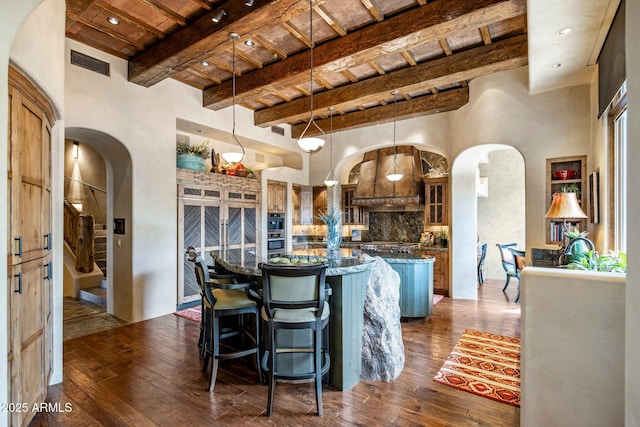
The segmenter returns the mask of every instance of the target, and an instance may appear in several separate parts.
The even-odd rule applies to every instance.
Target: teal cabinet
[[[433,268],[434,258],[420,259],[403,259],[385,258],[385,260],[400,276],[400,305],[401,317],[413,318],[429,316],[433,311]]]

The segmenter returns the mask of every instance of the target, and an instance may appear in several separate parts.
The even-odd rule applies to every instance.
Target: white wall
[[[520,153],[513,148],[504,150],[493,151],[488,154],[488,162],[481,165],[481,169],[488,180],[489,197],[477,197],[477,222],[480,244],[487,243],[488,247],[485,261],[484,278],[505,280],[505,272],[501,263],[501,258],[496,244],[517,243],[520,248],[525,248],[525,196],[524,161]]]
[[[640,247],[635,239],[640,235],[640,223],[637,219],[640,212],[640,179],[640,168],[636,167],[640,162],[640,94],[640,27],[640,1],[626,1],[626,56],[628,95],[628,160],[629,164],[628,173],[627,215],[628,221],[628,258],[630,262],[627,273],[626,304],[625,377],[625,426],[630,427],[640,427],[640,386],[640,366],[638,362],[640,357],[640,292]]]
[[[625,402],[622,398],[625,386],[624,354],[625,278],[623,274],[575,271],[559,269],[527,267],[521,274],[521,308],[522,312],[521,329],[522,346],[521,353],[521,425],[525,427],[551,426],[580,427],[623,426]]]

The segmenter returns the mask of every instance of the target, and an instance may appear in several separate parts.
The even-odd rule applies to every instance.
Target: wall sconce
[[[73,159],[78,159],[79,155],[79,142],[75,141],[73,143],[72,151]]]

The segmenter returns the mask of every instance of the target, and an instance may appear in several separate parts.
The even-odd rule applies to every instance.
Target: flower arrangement
[[[342,241],[339,225],[342,213],[339,209],[334,208],[334,206],[330,205],[326,213],[319,210],[318,220],[319,219],[327,225],[327,231],[326,240],[327,250],[333,257],[339,249]]]
[[[192,145],[188,143],[177,143],[176,150],[176,155],[181,155],[181,154],[201,157],[205,160],[208,156],[208,141],[204,141],[198,144]]]
[[[342,215],[341,211],[333,206],[329,206],[327,212],[325,213],[318,209],[319,213],[317,217],[319,219],[325,224],[326,224],[328,229],[334,228],[338,224],[340,220]]]

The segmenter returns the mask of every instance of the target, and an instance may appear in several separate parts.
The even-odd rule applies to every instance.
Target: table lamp
[[[565,235],[568,230],[567,225],[567,219],[583,219],[588,217],[581,208],[577,199],[577,196],[575,192],[559,192],[554,194],[552,203],[549,209],[545,215],[545,218],[563,221],[562,232],[562,247],[561,254],[564,255],[564,251],[566,247],[565,242]]]

